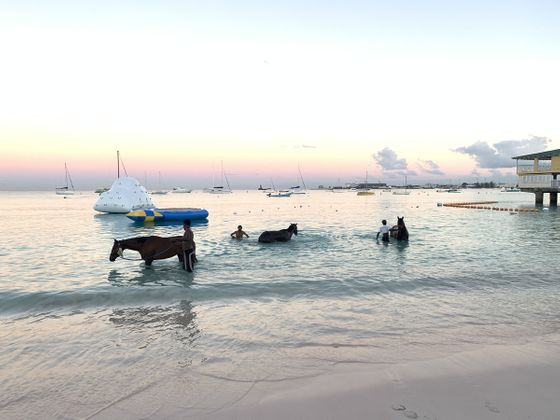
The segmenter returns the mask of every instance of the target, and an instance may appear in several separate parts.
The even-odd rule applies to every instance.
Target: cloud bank
[[[417,164],[421,171],[428,174],[435,175],[444,175],[444,173],[440,168],[438,164],[431,160],[419,160]]]
[[[551,140],[541,136],[532,136],[528,139],[516,140],[508,140],[495,143],[491,146],[486,142],[479,141],[469,146],[461,147],[452,150],[458,153],[466,154],[474,159],[479,167],[488,169],[507,168],[513,167],[515,163],[512,158],[514,156],[538,152],[545,150],[547,145]]]

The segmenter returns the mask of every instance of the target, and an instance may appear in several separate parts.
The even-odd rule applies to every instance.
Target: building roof
[[[560,149],[556,149],[554,150],[546,151],[542,152],[523,155],[512,157],[512,159],[531,160],[536,159],[545,160],[549,160],[554,156],[560,156]]]

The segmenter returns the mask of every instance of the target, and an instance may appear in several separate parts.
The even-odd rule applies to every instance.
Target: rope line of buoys
[[[468,202],[448,203],[444,203],[443,206],[448,207],[460,208],[479,209],[498,211],[519,212],[527,212],[534,213],[540,211],[535,208],[515,208],[503,207],[489,206],[492,204],[497,204],[497,201],[481,201],[479,202]]]

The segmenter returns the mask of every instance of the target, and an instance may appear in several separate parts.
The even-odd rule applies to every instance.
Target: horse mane
[[[143,244],[151,237],[145,236],[143,237],[135,237],[121,240],[117,240],[117,242],[122,242],[135,241],[139,243],[139,244]]]

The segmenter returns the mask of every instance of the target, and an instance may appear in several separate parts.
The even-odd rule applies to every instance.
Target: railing
[[[542,161],[544,162],[539,162],[539,163],[536,169],[535,168],[533,164],[527,165],[518,165],[517,168],[517,173],[520,174],[525,173],[550,172],[551,168],[551,162],[547,161]]]
[[[523,188],[546,189],[560,189],[560,180],[548,180],[538,181],[540,180],[523,179],[521,176],[518,180],[518,184],[519,188]],[[538,176],[534,176],[535,178]]]

